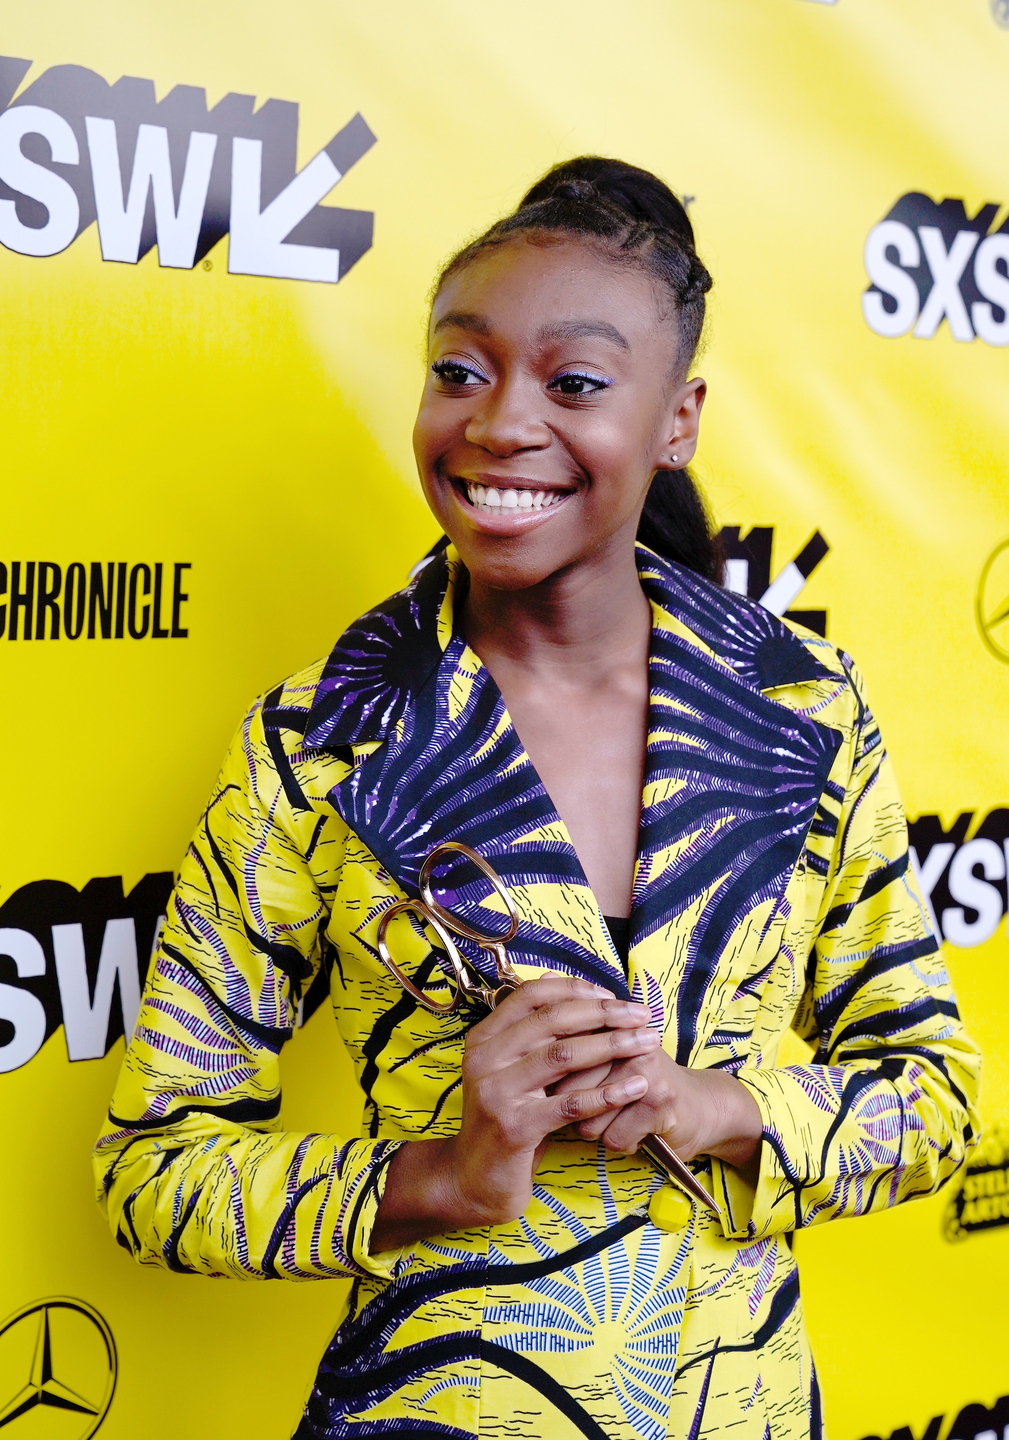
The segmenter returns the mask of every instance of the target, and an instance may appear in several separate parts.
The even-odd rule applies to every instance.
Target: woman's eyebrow
[[[538,334],[541,341],[571,340],[589,337],[597,337],[610,340],[626,351],[631,349],[629,342],[617,328],[608,322],[597,320],[586,319],[559,322],[543,327]]]
[[[490,334],[491,327],[487,319],[478,313],[461,311],[449,311],[435,323],[433,330],[434,334],[445,328],[459,328],[485,336]]]

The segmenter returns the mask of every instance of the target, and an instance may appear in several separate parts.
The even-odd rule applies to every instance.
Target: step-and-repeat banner
[[[729,586],[824,633],[857,656],[902,783],[919,876],[968,1021],[984,1048],[983,1139],[961,1180],[940,1197],[799,1236],[795,1245],[833,1440],[1001,1440],[1009,1417],[1009,1037],[1007,932],[1009,641],[1009,170],[1004,119],[1009,67],[1009,6],[1002,0],[631,0],[570,5],[248,0],[242,5],[41,1],[5,9],[0,34],[0,629],[3,815],[0,858],[0,1419],[4,1440],[289,1435],[341,1304],[340,1282],[240,1284],[139,1269],[112,1241],[93,1199],[89,1155],[132,1023],[173,877],[232,731],[250,699],[325,651],[354,616],[396,588],[437,535],[415,481],[409,435],[421,382],[425,297],[439,262],[557,160],[583,151],[617,155],[659,172],[685,197],[715,283],[703,372],[711,385],[698,468],[726,541]],[[320,1008],[285,1051],[285,1119],[293,1129],[348,1128],[359,1104],[330,1016]]]

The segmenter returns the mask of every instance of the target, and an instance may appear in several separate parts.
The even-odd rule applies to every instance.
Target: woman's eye
[[[567,397],[578,398],[589,396],[609,387],[609,381],[588,375],[569,372],[557,377],[549,383],[548,389]]]
[[[448,360],[435,361],[431,368],[436,377],[446,385],[456,388],[468,387],[482,382],[484,377],[474,369],[459,362]]]

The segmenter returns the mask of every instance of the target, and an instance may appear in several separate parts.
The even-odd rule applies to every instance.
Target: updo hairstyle
[[[512,214],[498,221],[451,258],[439,276],[434,293],[452,276],[487,250],[540,230],[598,243],[616,263],[636,266],[659,282],[670,297],[670,323],[676,328],[676,378],[682,381],[688,375],[704,328],[705,296],[713,281],[695,251],[693,229],[684,207],[672,191],[655,174],[618,160],[588,155],[557,164],[530,188]],[[720,541],[714,532],[702,494],[687,467],[674,471],[655,472],[636,533],[640,541],[661,555],[721,584],[724,564]]]

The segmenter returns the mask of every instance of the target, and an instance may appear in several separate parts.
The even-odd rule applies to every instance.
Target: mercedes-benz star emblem
[[[66,1440],[88,1440],[100,1427],[110,1407],[116,1385],[117,1359],[113,1336],[103,1317],[87,1303],[66,1297],[53,1297],[26,1305],[0,1324],[0,1429],[9,1426],[30,1413],[48,1410],[78,1416],[81,1424],[75,1429],[61,1423],[58,1434]],[[31,1434],[43,1434],[35,1424]]]
[[[999,542],[986,560],[979,577],[976,594],[975,611],[979,632],[984,643],[993,656],[1004,663],[1009,663],[1009,536]]]

